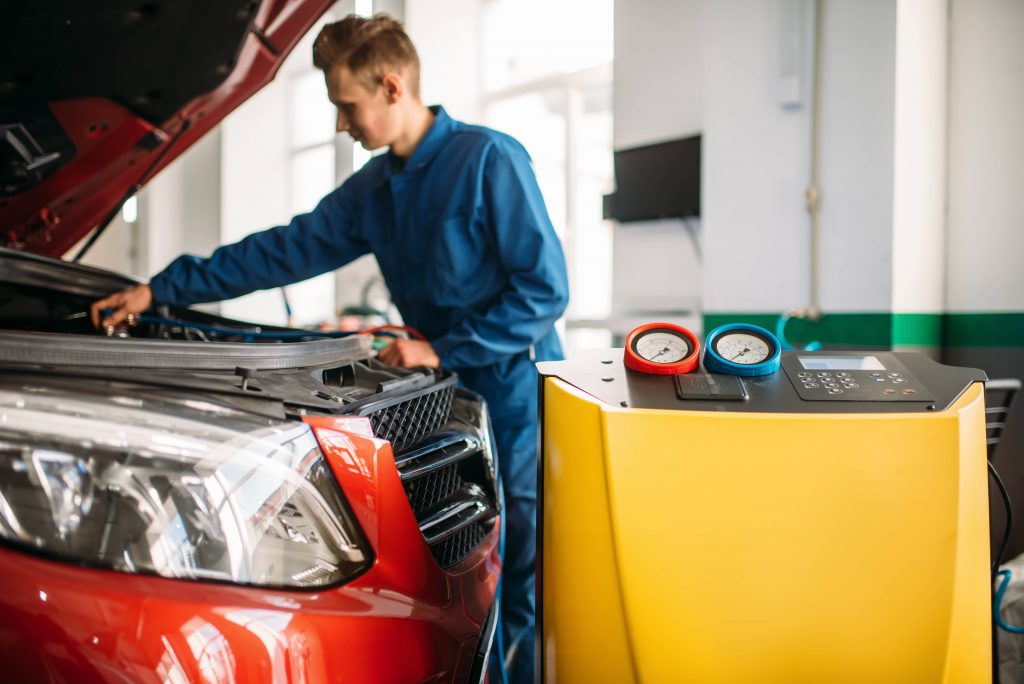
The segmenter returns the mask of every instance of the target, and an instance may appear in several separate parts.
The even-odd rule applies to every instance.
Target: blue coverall
[[[456,370],[463,384],[486,398],[495,432],[506,503],[506,552],[502,583],[503,639],[507,653],[515,644],[516,655],[510,674],[512,681],[532,681],[536,507],[536,375],[532,360],[558,360],[563,353],[553,325],[567,306],[568,286],[564,256],[546,210],[527,152],[516,140],[497,131],[457,122],[436,106],[434,123],[406,163],[390,153],[375,157],[320,202],[312,212],[297,216],[288,224],[251,235],[237,243],[218,248],[209,258],[181,255],[150,282],[155,302],[182,305],[228,299],[254,291],[297,282],[338,268],[364,254],[374,253],[403,320],[426,335],[445,367]]]

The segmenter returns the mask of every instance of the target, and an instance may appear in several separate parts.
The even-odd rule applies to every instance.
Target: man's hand
[[[103,299],[94,302],[90,308],[91,319],[94,326],[98,328],[118,325],[130,315],[139,314],[149,309],[153,301],[152,291],[148,284],[142,284],[114,293]],[[102,309],[113,309],[112,313],[101,321],[100,317]]]
[[[440,364],[440,360],[429,342],[409,339],[395,339],[395,341],[379,352],[378,359],[389,365],[408,368],[415,367],[424,367],[437,368]]]

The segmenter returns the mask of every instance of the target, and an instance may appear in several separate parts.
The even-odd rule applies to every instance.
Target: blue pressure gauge
[[[748,324],[730,324],[717,327],[707,335],[705,347],[704,366],[708,372],[752,377],[772,374],[781,367],[781,345],[777,337],[763,328]]]

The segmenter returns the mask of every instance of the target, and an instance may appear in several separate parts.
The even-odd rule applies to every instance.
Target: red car
[[[497,619],[495,601],[499,574],[500,498],[486,406],[448,371],[392,369],[377,362],[365,337],[320,340],[314,332],[256,327],[187,309],[163,307],[133,327],[97,333],[83,314],[93,300],[134,282],[128,277],[55,259],[117,212],[123,200],[271,78],[282,60],[331,2],[317,1],[180,2],[28,3],[5,10],[0,55],[0,252],[0,574],[0,650],[5,682],[482,682]]]

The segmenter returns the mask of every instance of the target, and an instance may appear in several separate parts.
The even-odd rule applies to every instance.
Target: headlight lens
[[[231,409],[202,402],[179,403],[157,410],[138,398],[118,396],[75,397],[0,391],[0,539],[57,557],[129,572],[142,572],[183,579],[206,579],[267,586],[312,588],[335,584],[363,570],[368,562],[367,547],[341,497],[339,488],[307,424],[255,419]]]

